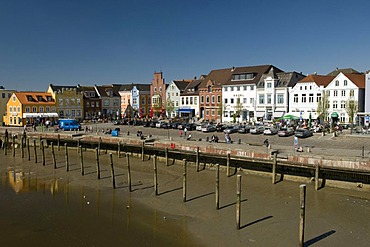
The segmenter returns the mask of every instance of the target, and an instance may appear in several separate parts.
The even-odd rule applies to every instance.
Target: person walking
[[[187,128],[185,126],[184,131],[184,136],[186,139],[187,135]]]

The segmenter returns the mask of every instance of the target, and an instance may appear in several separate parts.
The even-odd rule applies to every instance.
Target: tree
[[[322,115],[324,120],[327,120],[328,112],[329,106],[330,108],[329,102],[329,98],[328,94],[324,91],[322,94],[322,95],[318,102],[317,109],[317,113],[320,115]]]
[[[242,112],[243,108],[243,103],[242,105],[240,96],[236,99],[235,112],[235,117],[237,117],[239,122],[240,119],[240,116]],[[234,124],[236,121],[236,119],[234,119]]]
[[[351,98],[347,100],[346,105],[346,111],[349,116],[349,120],[350,124],[353,124],[354,120],[354,115],[357,113],[358,109],[358,102],[352,98]]]
[[[174,108],[175,109],[173,100],[172,100],[169,98],[168,98],[166,106],[166,110],[168,114],[168,116],[171,116],[171,113],[174,112]]]

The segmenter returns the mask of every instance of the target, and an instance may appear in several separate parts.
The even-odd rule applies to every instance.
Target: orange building
[[[52,121],[57,119],[58,115],[56,112],[55,102],[53,98],[51,93],[41,92],[14,92],[8,101],[6,110],[6,114],[4,117],[4,121],[5,125],[10,126],[24,126],[25,124],[44,123],[47,119]]]

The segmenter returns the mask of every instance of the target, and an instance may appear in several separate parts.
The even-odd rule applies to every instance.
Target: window
[[[298,103],[298,94],[294,94],[293,101],[294,103]]]
[[[197,105],[198,104],[197,101],[198,98],[196,97],[194,97],[194,104]]]
[[[315,94],[311,93],[309,95],[309,103],[313,103],[314,101],[314,95]]]
[[[209,85],[207,89],[209,93],[212,92],[212,87],[210,86]]]
[[[77,106],[80,106],[81,104],[81,99],[77,99]]]
[[[96,102],[92,101],[91,104],[92,109],[94,106],[95,108],[95,104],[94,103]]]
[[[254,98],[250,98],[250,104],[252,104],[253,106],[254,102]]]
[[[145,104],[145,97],[143,97],[145,96],[141,97],[141,104]]]
[[[334,97],[338,96],[338,91],[336,90],[335,89],[333,95]]]
[[[86,101],[86,107],[89,108],[90,106],[90,102],[88,101]]]
[[[185,105],[185,98],[183,96],[181,99],[182,105]]]
[[[215,96],[213,94],[212,96],[211,100],[212,98],[212,103],[215,103]]]
[[[20,113],[20,106],[17,107],[17,112]]]
[[[215,110],[213,108],[212,110],[211,113],[212,111],[212,116],[215,116]]]
[[[240,86],[237,86],[236,89],[238,91],[240,91]]]
[[[97,109],[100,105],[99,101],[96,101],[98,102],[95,102],[96,104]]]
[[[333,101],[333,109],[337,109],[338,107],[338,102],[337,101]]]
[[[345,122],[345,114],[341,113],[340,117],[340,121],[343,122]]]
[[[330,91],[325,91],[327,92],[327,96],[330,96]]]
[[[321,93],[318,93],[316,97],[316,102],[319,102],[321,99]]]
[[[247,86],[243,86],[243,91],[247,91]]]
[[[352,88],[350,91],[350,97],[353,97],[354,95],[354,90]]]
[[[306,94],[302,94],[301,102],[304,103],[306,103]]]
[[[345,101],[341,101],[341,109],[345,109],[346,107],[346,102]]]
[[[234,104],[234,98],[231,98],[230,101],[231,104]]]
[[[44,112],[44,107],[42,106],[39,107],[39,112],[42,113]]]
[[[271,94],[267,94],[267,104],[271,104],[272,103],[272,99]]]
[[[28,106],[26,106],[25,111],[27,113],[31,112],[30,111],[30,107]]]
[[[217,98],[217,103],[221,103],[221,95],[218,95]]]
[[[193,105],[193,97],[190,97],[190,105]]]
[[[247,104],[248,100],[247,102],[247,98],[243,98],[243,103],[246,104]]]
[[[189,98],[187,97],[185,97],[186,105],[189,105]]]
[[[13,102],[16,102],[16,97],[14,95],[12,98]]]
[[[264,95],[263,94],[259,94],[259,104],[264,104]]]
[[[348,85],[348,81],[346,80],[344,80],[344,86],[347,86]]]
[[[81,110],[76,110],[76,114],[78,118],[79,117],[81,116]]]
[[[227,92],[228,91],[228,87],[224,87],[224,92]]]
[[[77,115],[76,114],[75,110],[71,110],[71,115],[73,118]]]
[[[339,86],[339,81],[337,79],[335,82],[335,86]]]
[[[9,108],[9,112],[12,113],[13,109],[11,105]]]
[[[342,90],[341,94],[342,96],[346,96],[346,91],[344,90]]]
[[[208,104],[210,101],[209,96],[206,96],[206,103]]]
[[[228,99],[226,97],[224,100],[225,105],[226,104],[228,103]]]
[[[266,87],[268,88],[272,88],[272,83],[270,82],[268,83],[267,83]]]
[[[4,100],[5,97],[5,93],[2,93],[2,97]]]
[[[56,108],[54,106],[51,108],[51,112],[56,112]]]
[[[206,115],[209,116],[209,109],[206,110]]]
[[[230,91],[234,91],[234,87],[230,87]]]
[[[175,105],[177,108],[179,106],[179,102],[180,101],[176,100]]]
[[[135,98],[137,97],[133,98],[133,105],[136,105],[137,103],[137,98]]]
[[[204,103],[204,96],[201,96],[201,103]]]
[[[251,92],[252,91],[254,90],[254,86],[252,84],[250,87]]]
[[[32,108],[32,112],[35,113],[37,112],[37,110],[36,106],[33,106]]]
[[[160,86],[159,91],[162,92],[162,87],[161,88]]]
[[[171,95],[168,91],[167,96],[168,97],[172,96]]]
[[[59,105],[62,106],[63,106],[63,99],[61,97],[59,100]]]
[[[277,94],[277,104],[284,104],[284,95],[282,94]]]
[[[110,104],[109,100],[107,99],[106,98],[103,102],[104,106],[109,106]]]

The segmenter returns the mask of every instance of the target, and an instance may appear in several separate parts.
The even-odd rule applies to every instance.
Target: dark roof
[[[120,87],[119,91],[131,91],[135,85],[137,89],[141,91],[150,91],[150,84],[130,83],[132,84],[122,84]]]
[[[357,71],[352,68],[345,68],[341,69],[337,68],[335,70],[327,74],[327,76],[337,76],[338,74],[342,72],[344,74],[361,74],[361,73]]]
[[[113,93],[113,97],[120,97],[119,93],[118,92],[121,86],[121,84],[114,84],[110,85],[105,85],[99,86],[95,85],[96,88],[98,92],[101,97],[109,97],[111,96],[107,93],[109,93],[111,89]]]
[[[192,80],[183,80],[179,81],[175,80],[177,81],[174,80],[173,82],[181,92],[186,88],[191,81]]]
[[[197,79],[199,80],[194,80],[190,82],[181,94],[182,95],[199,95],[199,86],[203,80],[204,79]]]
[[[49,85],[53,92],[63,91],[61,90],[66,89],[78,89],[78,86],[69,86],[61,85],[63,86],[58,85],[50,84]]]

